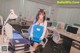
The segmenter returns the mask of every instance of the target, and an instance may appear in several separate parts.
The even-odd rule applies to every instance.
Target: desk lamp
[[[3,25],[3,18],[4,17],[0,16],[0,23],[1,21],[0,25]]]
[[[8,37],[10,36],[13,35],[13,33],[12,26],[8,23],[7,23],[9,19],[16,19],[18,17],[15,13],[13,9],[11,9],[10,12],[9,16],[7,18],[4,22],[2,29],[2,35],[3,37],[6,33],[7,38]],[[4,31],[5,29],[5,33]]]
[[[1,34],[2,36],[2,30],[3,22],[3,18],[4,17],[0,16],[0,24]]]
[[[9,16],[7,18],[4,22],[2,27],[2,31],[3,41],[3,45],[0,47],[3,48],[1,52],[4,53],[2,52],[6,53],[9,53],[8,48],[9,44],[9,40],[10,40],[13,34],[13,30],[12,26],[8,23],[7,23],[9,19],[16,19],[18,16],[15,14],[13,9],[11,9],[10,12]],[[4,49],[5,47],[5,51]],[[2,20],[2,22],[3,22],[3,21]],[[6,36],[5,37],[5,35],[6,35]]]

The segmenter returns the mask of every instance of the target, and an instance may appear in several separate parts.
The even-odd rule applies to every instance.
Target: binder
[[[43,33],[44,27],[39,25],[34,25],[33,28],[33,38],[30,40],[37,42],[41,42],[40,37],[41,37]]]

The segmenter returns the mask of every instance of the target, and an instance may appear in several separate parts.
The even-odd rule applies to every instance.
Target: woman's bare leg
[[[34,52],[37,48],[39,44],[39,43],[34,42],[34,45],[30,47],[30,50],[28,51],[25,52]]]
[[[36,41],[33,46],[34,49],[36,50],[39,44],[40,43],[36,43]]]

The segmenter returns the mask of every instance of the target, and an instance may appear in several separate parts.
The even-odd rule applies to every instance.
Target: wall
[[[4,9],[4,5],[6,4],[2,4],[5,2],[2,0],[0,0],[0,16],[2,16],[3,18],[5,10],[2,9]]]
[[[1,13],[0,14],[4,17],[2,18],[6,19],[10,12],[10,9],[14,9],[17,15],[19,14],[20,10],[20,0],[0,0],[1,3],[0,4],[2,7],[0,9],[1,9],[0,11]]]
[[[49,17],[50,17],[50,12],[51,14],[50,10],[51,12],[51,6],[46,5],[34,2],[25,0],[24,5],[24,16],[28,18],[26,19],[33,20],[35,18],[37,13],[39,9],[45,9],[46,13],[46,16]]]
[[[41,8],[46,10],[46,14],[48,14],[45,16],[50,17],[51,10],[51,6],[46,5],[34,2],[26,0],[0,0],[0,7],[1,5],[0,10],[0,16],[1,14],[4,18],[5,20],[6,18],[10,12],[10,9],[14,9],[17,15],[22,15],[22,16],[27,18],[27,20],[33,20],[35,17],[40,7]]]
[[[57,20],[56,15],[57,17],[58,10],[58,6],[55,4],[53,4],[51,10],[51,15],[50,16],[52,21]]]
[[[77,23],[79,24],[80,22],[80,8],[70,8],[66,7],[68,8],[62,7],[58,7],[56,17],[55,17],[57,21],[62,21],[66,23],[72,24]]]
[[[61,21],[62,21],[66,23],[72,24],[76,23],[80,24],[80,20],[79,22],[80,18],[80,14],[79,16],[80,12],[80,5],[61,5],[53,4],[52,7],[51,13],[51,17],[54,22],[54,20]]]
[[[80,12],[80,6],[78,5],[59,5],[53,4],[52,6],[39,3],[26,0],[0,0],[0,15],[3,16],[4,19],[6,19],[9,13],[9,10],[13,8],[15,11],[17,15],[23,14],[22,15],[28,19],[26,20],[34,20],[35,17],[37,13],[37,10],[38,12],[39,8],[42,8],[46,10],[46,14],[48,14],[46,16],[51,18],[51,21],[55,20],[59,21],[63,21],[63,22],[72,24],[75,23],[80,23],[79,19],[80,21],[80,14],[79,16]]]

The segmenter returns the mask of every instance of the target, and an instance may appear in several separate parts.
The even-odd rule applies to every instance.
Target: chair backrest
[[[53,40],[56,44],[57,43],[61,40],[60,35],[54,28],[53,32],[53,36],[52,34],[53,38]]]

